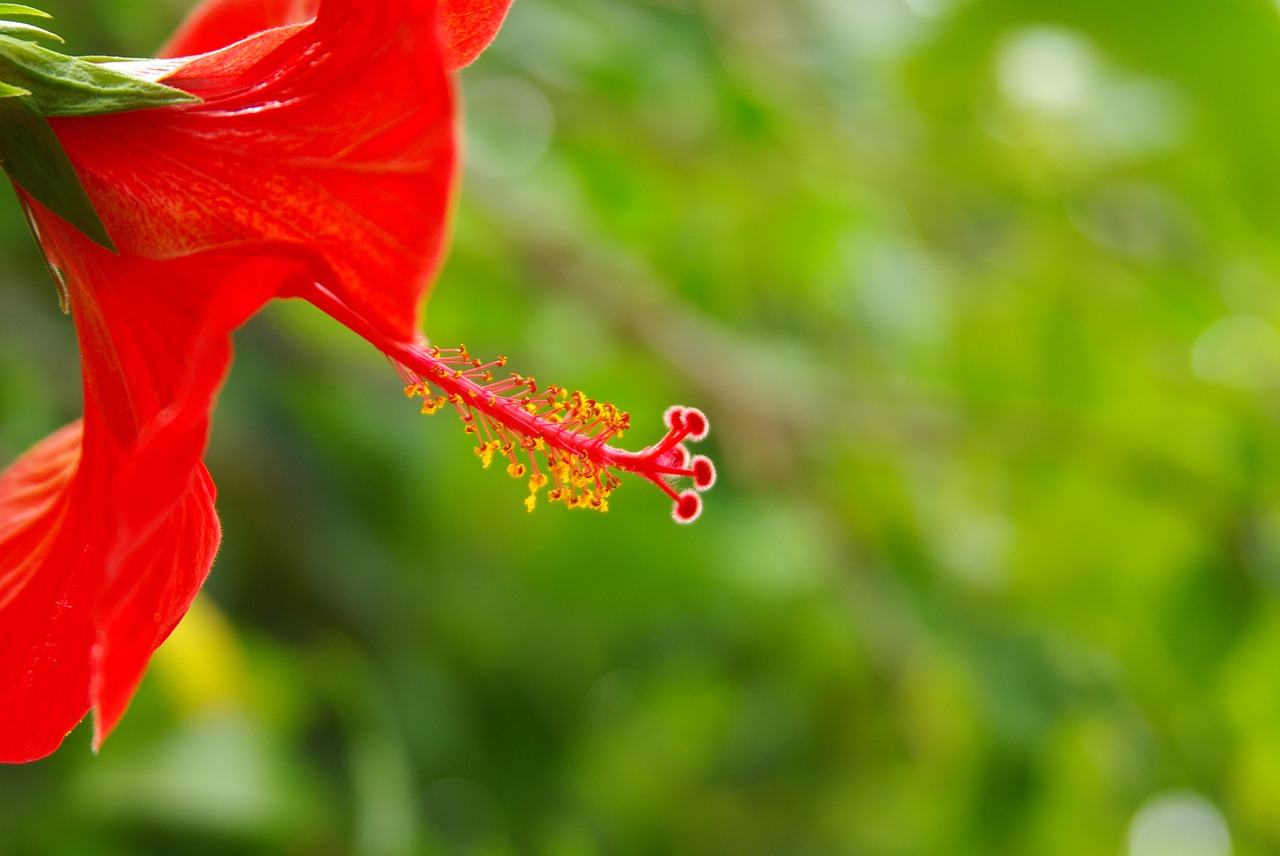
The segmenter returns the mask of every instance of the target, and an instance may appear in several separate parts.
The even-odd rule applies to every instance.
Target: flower
[[[207,0],[191,16],[159,60],[113,64],[115,69],[196,95],[198,102],[103,115],[49,119],[118,253],[90,239],[17,187],[32,227],[74,317],[83,357],[85,417],[34,446],[0,477],[0,762],[19,762],[45,756],[93,709],[95,750],[119,722],[154,652],[181,619],[210,569],[220,539],[212,482],[202,462],[214,399],[231,362],[230,334],[272,298],[302,297],[391,357],[410,396],[421,396],[425,413],[449,406],[459,412],[485,463],[500,454],[512,475],[529,478],[531,511],[539,491],[570,506],[604,509],[621,471],[636,472],[669,494],[682,523],[698,516],[700,492],[715,480],[709,459],[690,456],[684,443],[706,436],[706,417],[692,408],[669,409],[665,438],[637,454],[608,445],[630,422],[612,406],[516,375],[493,376],[501,360],[485,363],[461,349],[434,349],[418,333],[421,305],[441,256],[456,176],[455,103],[449,73],[468,62],[493,38],[510,0]],[[694,488],[679,493],[670,482],[689,477]]]

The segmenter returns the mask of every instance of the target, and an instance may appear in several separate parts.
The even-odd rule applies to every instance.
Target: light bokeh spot
[[[1128,839],[1128,856],[1229,856],[1232,852],[1231,838],[1226,823],[1218,809],[1207,799],[1194,791],[1165,791],[1152,797],[1140,808],[1130,823]]]

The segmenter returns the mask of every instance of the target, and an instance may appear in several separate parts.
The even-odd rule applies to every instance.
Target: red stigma
[[[716,469],[709,458],[699,455],[692,459],[691,467],[695,488],[701,491],[708,489],[714,485],[716,478]]]
[[[705,439],[709,431],[709,424],[704,414],[696,408],[683,408],[683,423],[689,440],[697,442]]]
[[[691,523],[699,517],[702,509],[702,501],[699,493],[688,491],[677,497],[672,514],[674,521],[683,524]]]

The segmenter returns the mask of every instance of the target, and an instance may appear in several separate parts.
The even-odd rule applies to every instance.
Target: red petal
[[[169,261],[146,260],[125,252],[115,257],[28,199],[49,261],[65,274],[83,353],[86,409],[81,455],[79,428],[63,431],[26,455],[0,481],[0,656],[0,761],[27,760],[50,752],[91,705],[96,709],[95,742],[100,742],[122,716],[154,650],[177,624],[208,573],[219,539],[211,482],[201,462],[214,398],[231,359],[229,334],[288,282],[308,276],[306,260],[231,252],[202,254]]]
[[[174,36],[158,54],[163,57],[189,56],[216,50],[272,27],[305,22],[315,16],[321,0],[207,0],[192,11]],[[440,6],[440,37],[443,44],[445,65],[450,72],[471,63],[494,38],[507,13],[511,0],[443,0]]]
[[[174,35],[158,53],[160,57],[192,56],[220,49],[240,40],[272,27],[309,21],[314,16],[320,0],[206,0],[191,11]]]
[[[326,0],[314,23],[270,31],[184,65],[168,81],[202,95],[200,104],[97,117],[58,119],[53,123],[121,252],[112,255],[27,198],[47,257],[66,278],[84,359],[86,413],[78,465],[75,433],[58,434],[0,479],[0,633],[0,760],[22,760],[50,752],[91,703],[98,711],[95,740],[100,742],[119,720],[153,652],[179,620],[208,572],[218,540],[212,487],[200,462],[214,396],[230,361],[229,333],[274,295],[313,293],[318,282],[346,302],[377,334],[413,340],[419,302],[437,263],[455,170],[452,92],[442,63],[432,0],[384,0],[375,10],[358,0]]]
[[[434,3],[424,0],[387,0],[372,8],[362,0],[326,1],[316,22],[296,30],[265,34],[189,64],[165,81],[201,95],[201,104],[103,116],[55,120],[53,124],[118,247],[152,259],[172,258],[207,249],[230,248],[309,255],[317,278],[387,334],[410,338],[417,328],[419,303],[437,266],[445,235],[455,172],[454,103],[435,34]],[[263,59],[262,40],[274,47]],[[246,71],[245,57],[256,61]]]
[[[445,0],[441,6],[443,39],[445,47],[445,61],[447,69],[454,71],[472,62],[490,43],[496,35],[510,7],[511,0]]]
[[[187,468],[188,485],[166,511],[156,516],[148,530],[128,539],[114,538],[110,528],[119,521],[115,509],[131,501],[128,483],[119,479],[121,457],[107,438],[88,430],[83,449],[80,421],[45,439],[0,477],[0,518],[6,522],[0,537],[0,619],[5,629],[0,636],[0,763],[25,762],[51,753],[94,703],[97,708],[95,745],[120,718],[150,656],[185,611],[212,563],[219,532],[213,509],[212,485],[202,467]]]
[[[204,466],[187,467],[189,484],[176,501],[165,493],[149,490],[140,479],[155,473],[136,467],[125,468],[114,493],[122,506],[155,504],[159,499],[174,502],[167,510],[152,517],[150,530],[118,541],[115,553],[111,556],[95,615],[96,639],[92,653],[90,695],[95,712],[94,747],[98,748],[122,717],[155,649],[166,639],[183,616],[207,576],[215,556],[220,538],[220,528],[214,511],[214,486]]]
[[[51,753],[88,709],[89,655],[94,632],[89,615],[92,605],[83,595],[85,559],[78,555],[75,542],[57,536],[76,521],[68,516],[70,487],[77,471],[80,447],[80,426],[77,422],[36,446],[0,476],[0,621],[5,629],[0,635],[0,762],[23,762]]]

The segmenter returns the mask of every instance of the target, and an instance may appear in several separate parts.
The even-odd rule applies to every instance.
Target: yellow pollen
[[[531,512],[536,508],[537,494],[538,490],[547,484],[548,479],[545,474],[539,472],[533,474],[529,481],[529,486],[530,494],[525,500],[525,506],[527,511]]]
[[[491,465],[494,452],[499,448],[500,444],[496,441],[488,441],[476,447],[475,452],[481,459],[483,468],[487,468]]]

